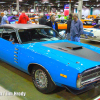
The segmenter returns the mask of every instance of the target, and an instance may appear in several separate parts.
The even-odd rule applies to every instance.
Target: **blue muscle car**
[[[50,27],[43,25],[23,24],[13,24],[6,25],[8,24],[4,25],[0,25],[0,60],[2,60],[7,63],[31,75],[32,75],[32,79],[35,86],[40,92],[44,93],[48,93],[52,91],[58,86],[64,87],[68,89],[70,91],[74,93],[82,93],[82,92],[94,87],[94,85],[99,85],[100,79],[100,48],[99,48],[85,44],[66,40],[62,40],[61,36],[54,30]]]

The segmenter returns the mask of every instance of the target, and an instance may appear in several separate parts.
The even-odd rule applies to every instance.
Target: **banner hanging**
[[[65,4],[64,7],[64,15],[67,15],[65,16],[69,15],[69,4]]]

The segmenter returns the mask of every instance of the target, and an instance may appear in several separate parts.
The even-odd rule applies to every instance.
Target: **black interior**
[[[10,39],[10,34],[6,33],[3,33],[2,36],[3,39],[8,40]]]
[[[10,33],[4,33],[2,34],[2,38],[9,41],[9,39],[13,40],[14,38],[14,43],[18,43],[17,36],[16,38],[16,33],[14,32]]]
[[[19,32],[20,37],[22,42],[32,41],[36,40],[40,40],[41,38],[45,38],[49,37],[43,34],[39,34],[36,30],[32,30],[32,32],[30,31]]]

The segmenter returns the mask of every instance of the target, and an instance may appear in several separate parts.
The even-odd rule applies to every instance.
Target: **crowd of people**
[[[69,19],[67,23],[67,28],[65,38],[72,41],[80,42],[80,36],[83,32],[83,24],[78,18],[78,14],[74,13],[76,14],[71,15],[73,14],[69,14]],[[39,24],[44,25],[50,26],[51,27],[58,32],[59,32],[58,27],[58,25],[56,21],[55,22],[56,17],[57,16],[53,14],[50,16],[50,20],[48,22],[47,20],[47,16],[43,14],[40,14],[40,16],[39,20],[37,19],[35,19],[35,24],[38,24],[36,22],[40,22],[39,23]],[[22,11],[21,15],[19,17],[18,24],[27,24],[31,22],[30,18],[25,14],[25,11]],[[4,12],[2,12],[0,18],[0,23],[1,25],[5,24],[9,24],[8,20],[6,15],[4,15]],[[63,19],[63,16],[60,17]]]

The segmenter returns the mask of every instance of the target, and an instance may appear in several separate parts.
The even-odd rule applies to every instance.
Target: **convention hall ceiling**
[[[64,4],[68,4],[70,1],[72,5],[72,7],[77,7],[78,5],[78,1],[80,0],[19,0],[20,7],[24,6],[24,7],[28,8],[29,7],[33,7],[35,2],[35,5],[40,7],[43,6],[48,6],[58,8],[63,8],[64,6]],[[100,0],[83,0],[83,7],[99,7],[100,5]],[[16,0],[0,0],[0,3],[1,7],[6,8],[12,7],[10,6],[16,7]]]

